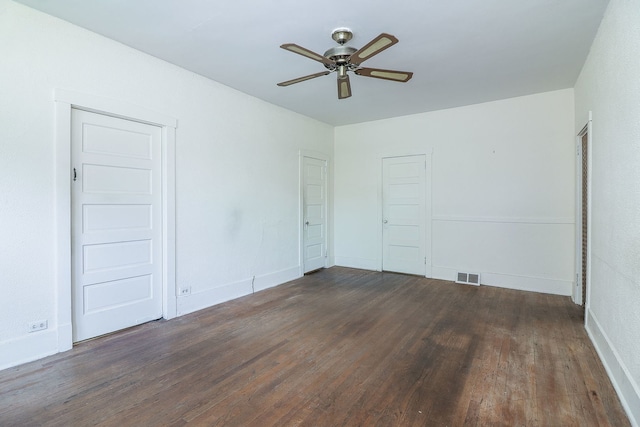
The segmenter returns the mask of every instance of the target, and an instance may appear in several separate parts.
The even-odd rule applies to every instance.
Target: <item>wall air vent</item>
[[[472,273],[458,272],[457,274],[457,278],[454,283],[466,284],[478,286],[480,285],[480,274],[476,273]]]

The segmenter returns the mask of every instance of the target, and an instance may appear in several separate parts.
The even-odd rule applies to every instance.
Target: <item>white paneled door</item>
[[[73,109],[72,114],[72,235],[73,327],[74,341],[80,341],[162,317],[162,293],[161,128],[129,120]]]
[[[305,156],[303,160],[303,236],[303,272],[305,273],[325,267],[327,254],[327,161]]]
[[[410,274],[425,275],[426,254],[425,249],[426,242],[425,231],[426,212],[425,201],[425,183],[426,157],[422,155],[413,156],[382,158],[382,204],[383,270]]]

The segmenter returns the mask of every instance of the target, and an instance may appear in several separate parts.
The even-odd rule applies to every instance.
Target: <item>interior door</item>
[[[382,158],[382,210],[383,270],[410,274],[425,275],[426,257],[425,253],[426,237],[425,231],[426,225],[426,210],[425,203],[426,199],[425,184],[426,158],[424,155]]]
[[[305,273],[325,267],[327,254],[327,161],[305,156],[303,160],[303,273]]]
[[[161,128],[147,124],[74,109],[72,113],[72,263],[73,329],[74,341],[80,341],[162,317],[162,315],[161,142]]]

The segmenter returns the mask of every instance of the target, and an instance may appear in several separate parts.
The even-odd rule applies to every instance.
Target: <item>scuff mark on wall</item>
[[[234,208],[231,212],[227,219],[227,224],[226,222],[225,230],[227,237],[232,238],[232,239],[238,236],[243,226],[243,219],[244,215],[242,210],[238,208]]]

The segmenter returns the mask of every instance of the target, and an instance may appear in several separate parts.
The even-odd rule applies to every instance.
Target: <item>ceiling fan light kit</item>
[[[412,78],[412,72],[360,67],[360,64],[365,61],[397,43],[398,39],[392,35],[385,33],[381,34],[359,49],[346,45],[353,37],[352,31],[347,28],[337,28],[332,33],[332,38],[339,45],[328,49],[323,56],[293,43],[282,44],[281,48],[306,57],[321,63],[329,70],[278,83],[278,86],[287,86],[329,74],[337,71],[338,99],[345,99],[352,95],[348,72],[350,71],[360,76],[369,77],[405,83]]]

